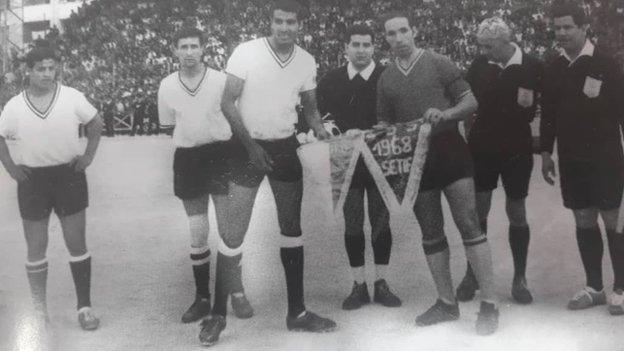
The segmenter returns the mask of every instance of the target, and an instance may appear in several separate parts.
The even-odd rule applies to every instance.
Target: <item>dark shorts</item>
[[[433,135],[430,141],[429,149],[422,176],[420,186],[420,191],[441,190],[460,179],[473,177],[473,166],[471,158],[466,142],[456,129],[447,131],[443,131]]]
[[[559,161],[560,178],[563,201],[565,207],[573,210],[593,207],[603,210],[610,210],[618,208],[622,197],[622,193],[624,185],[623,179],[624,175],[624,166],[621,161],[606,162],[567,160],[563,159]]]
[[[21,217],[26,220],[31,220],[35,221],[44,219],[48,217],[53,209],[56,214],[60,217],[68,216],[79,212],[85,209],[88,205],[88,190],[85,172],[77,172],[67,164],[55,166],[30,168],[31,171],[28,179],[18,183],[18,201]]]
[[[484,153],[476,151],[472,151],[472,155],[474,164],[474,176],[476,191],[479,192],[491,191],[497,188],[499,176],[500,177],[507,197],[511,199],[523,199],[527,197],[530,178],[533,167],[533,156],[529,154],[503,155],[492,153]]]
[[[370,172],[362,157],[360,156],[356,164],[352,178],[350,187],[352,188],[365,189],[369,189],[373,187],[377,187],[375,181],[370,173]]]
[[[227,194],[228,190],[228,181],[227,156],[230,149],[231,142],[217,142],[190,148],[178,148],[175,150],[173,167],[174,173],[174,194],[179,198],[183,200],[192,199],[209,194]]]
[[[245,148],[239,141],[235,143],[231,157],[229,161],[230,177],[231,181],[238,185],[249,187],[256,187],[261,183],[265,175],[271,179],[286,182],[295,182],[302,179],[302,167],[296,151],[300,144],[294,135],[285,139],[271,140],[255,140],[268,154],[272,162],[272,166],[273,170],[269,173],[262,172],[250,164],[249,156]]]

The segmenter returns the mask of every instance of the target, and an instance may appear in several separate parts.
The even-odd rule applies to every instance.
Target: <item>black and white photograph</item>
[[[0,351],[242,350],[345,351],[391,350],[477,351],[624,351],[624,77],[624,0],[0,0]]]

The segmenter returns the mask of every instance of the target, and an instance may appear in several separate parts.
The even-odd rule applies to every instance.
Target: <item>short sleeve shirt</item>
[[[8,102],[0,115],[0,137],[17,139],[19,151],[16,156],[16,163],[32,167],[42,167],[53,166],[68,163],[75,157],[84,153],[84,148],[79,139],[79,125],[89,123],[97,114],[96,108],[92,106],[81,92],[72,88],[57,84],[51,104],[46,111],[39,111],[31,104],[26,90],[14,97]]]
[[[214,142],[229,140],[232,134],[230,126],[221,110],[221,99],[225,85],[226,77],[224,73],[207,68],[201,81],[195,89],[188,88],[181,80],[178,72],[172,73],[161,81],[158,93],[158,99],[159,121],[161,125],[166,126],[175,125],[173,136],[173,142],[178,147],[193,147]]]
[[[299,94],[316,88],[316,64],[314,58],[302,48],[295,45],[291,54],[285,61],[281,60],[269,43],[268,38],[259,38],[241,44],[235,49],[227,63],[227,72],[245,81],[243,89],[238,101],[238,107],[244,123],[252,138],[264,140],[280,139],[288,137],[294,133],[294,125],[297,121],[296,107],[299,101]]]
[[[463,95],[470,92],[470,85],[463,79],[460,69],[446,57],[424,49],[419,57],[414,61],[410,67],[404,68],[397,62],[391,63],[387,69],[383,72],[378,83],[378,118],[394,123],[399,122],[405,122],[421,118],[427,109],[434,108],[445,110],[455,105]]]

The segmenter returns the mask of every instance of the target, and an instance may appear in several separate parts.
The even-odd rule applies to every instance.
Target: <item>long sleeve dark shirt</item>
[[[572,64],[563,56],[556,58],[548,67],[545,74],[542,102],[542,117],[540,126],[541,150],[552,154],[556,139],[559,159],[588,160],[622,160],[622,151],[620,140],[620,126],[624,116],[624,78],[616,61],[596,48],[592,56],[584,55],[578,57]],[[595,97],[591,97],[583,89],[589,85],[595,85],[596,81],[600,82],[599,94]]]
[[[331,113],[330,119],[333,119],[340,130],[344,132],[349,129],[368,129],[377,123],[376,112],[377,88],[377,81],[385,68],[377,63],[372,73],[367,80],[357,75],[350,81],[347,70],[347,66],[342,66],[327,73],[320,82],[317,90],[319,109],[323,116],[327,113]]]
[[[541,80],[543,73],[543,66],[540,61],[523,53],[521,64],[512,64],[504,68],[494,64],[489,63],[485,56],[480,56],[475,59],[468,72],[467,79],[478,102],[478,107],[475,120],[470,131],[469,142],[472,149],[481,152],[512,154],[530,154],[532,150],[532,139],[530,123],[534,118],[541,86]],[[524,96],[528,92],[532,97],[531,103],[526,99],[519,101],[519,94]]]

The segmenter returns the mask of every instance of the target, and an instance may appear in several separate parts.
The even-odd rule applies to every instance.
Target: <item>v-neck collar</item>
[[[292,62],[295,56],[296,50],[296,45],[294,45],[290,54],[285,60],[281,60],[278,54],[271,45],[267,37],[265,37],[264,40],[265,45],[271,55],[281,68],[285,68],[291,62]]]
[[[186,85],[183,81],[179,70],[177,76],[178,76],[178,80],[181,86],[185,92],[192,96],[194,96],[198,93],[202,86],[202,84],[204,80],[208,74],[208,68],[204,66],[204,71],[201,79],[195,88],[191,88]]]
[[[409,74],[413,68],[423,55],[425,51],[424,49],[421,49],[417,56],[410,64],[407,68],[403,68],[398,58],[395,61],[396,66],[403,75],[408,76]]]
[[[31,111],[41,119],[46,119],[54,107],[58,98],[60,91],[61,85],[58,83],[56,83],[56,87],[54,90],[54,94],[47,108],[43,111],[38,110],[32,102],[31,102],[26,89],[23,92],[23,97],[27,105]]]

